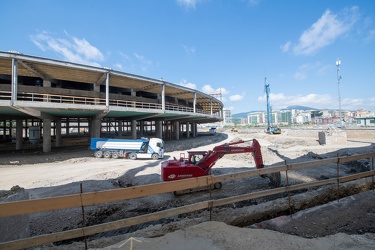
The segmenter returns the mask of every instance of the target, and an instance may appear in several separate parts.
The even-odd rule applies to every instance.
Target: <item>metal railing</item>
[[[102,98],[85,97],[81,96],[62,95],[50,94],[34,93],[18,92],[17,97],[18,101],[44,102],[51,103],[72,104],[83,105],[106,105],[106,99]],[[153,109],[162,110],[162,104],[156,103],[141,102],[135,101],[130,101],[119,99],[109,99],[109,105],[112,106],[130,108]],[[194,109],[191,107],[167,104],[165,106],[165,110],[183,112],[194,113]],[[0,100],[11,100],[11,92],[7,91],[0,91]],[[210,111],[200,109],[196,109],[195,113],[210,115]],[[220,117],[219,116],[218,112],[212,115]]]

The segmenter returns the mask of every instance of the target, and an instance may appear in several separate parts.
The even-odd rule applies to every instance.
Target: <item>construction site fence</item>
[[[60,241],[84,237],[100,233],[140,224],[178,215],[205,209],[209,209],[242,201],[309,188],[332,184],[337,184],[337,189],[341,183],[367,177],[372,177],[373,184],[375,173],[374,166],[375,152],[370,153],[351,156],[345,156],[305,162],[281,165],[279,166],[252,170],[229,174],[215,176],[211,175],[196,178],[192,178],[176,181],[172,181],[146,185],[136,186],[106,191],[81,193],[77,194],[32,200],[24,200],[12,202],[6,202],[0,203],[0,217],[4,217],[44,212],[63,209],[89,206],[143,197],[182,190],[202,187],[220,182],[227,182],[232,180],[285,171],[287,183],[281,187],[213,200],[209,200],[162,211],[106,223],[89,226],[84,226],[80,228],[54,233],[36,236],[0,243],[0,249],[20,249],[32,247]],[[289,185],[288,180],[288,171],[334,163],[337,163],[337,177],[323,180],[300,184]],[[351,175],[340,177],[339,170],[340,164],[369,158],[371,162],[371,170]]]

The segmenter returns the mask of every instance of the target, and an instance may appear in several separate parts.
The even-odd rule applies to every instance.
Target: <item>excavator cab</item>
[[[199,161],[205,156],[207,152],[205,151],[190,151],[188,152],[189,156],[189,163],[193,165],[198,165]]]

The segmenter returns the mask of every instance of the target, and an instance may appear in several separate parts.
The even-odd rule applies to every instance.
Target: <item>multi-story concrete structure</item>
[[[256,125],[260,124],[264,124],[265,119],[264,112],[253,112],[248,114],[248,124]]]
[[[311,116],[310,112],[306,112],[294,110],[278,110],[276,111],[272,111],[271,115],[272,115],[271,121],[273,125],[277,125],[281,124],[286,125],[294,123],[304,124],[303,123],[311,122]],[[258,125],[267,125],[267,116],[266,112],[252,112],[248,114],[248,122],[249,124]]]
[[[232,116],[232,114],[231,109],[225,108],[223,108],[223,123],[224,125],[231,124],[233,123]]]
[[[295,116],[293,118],[293,123],[298,124],[302,124],[311,123],[311,113],[309,112],[297,112]]]
[[[280,112],[280,118],[279,120],[281,124],[283,124],[287,125],[292,123],[293,122],[293,118],[292,120],[294,114],[293,110],[283,110],[281,111]]]
[[[16,144],[16,149],[21,149],[25,140],[29,139],[31,132],[39,134],[43,143],[43,151],[48,153],[51,149],[52,138],[55,142],[55,146],[60,146],[62,135],[67,136],[73,133],[95,137],[108,136],[136,138],[147,135],[167,139],[179,139],[184,133],[188,136],[197,134],[197,124],[219,122],[223,120],[223,103],[214,97],[199,91],[161,80],[153,79],[117,71],[107,68],[96,67],[8,52],[0,52],[0,141],[7,141],[12,137]]]

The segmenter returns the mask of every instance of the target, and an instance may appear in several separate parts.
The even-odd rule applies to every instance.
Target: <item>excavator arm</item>
[[[251,146],[246,146],[240,147],[235,145],[244,143],[249,141],[238,140],[240,141],[228,143],[214,147],[213,151],[208,151],[199,161],[196,165],[200,167],[207,172],[215,165],[215,163],[225,155],[228,154],[251,153],[255,161],[257,169],[264,167],[263,162],[261,151],[261,147],[259,143],[256,139],[248,140],[253,142]]]

